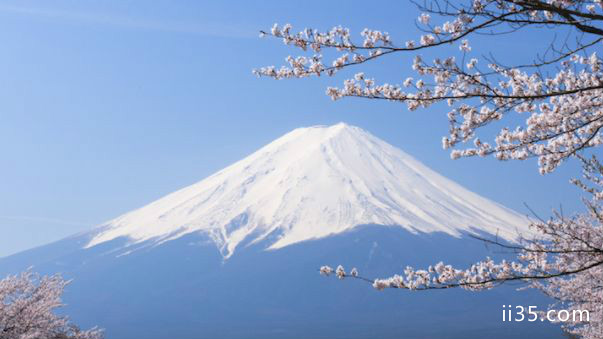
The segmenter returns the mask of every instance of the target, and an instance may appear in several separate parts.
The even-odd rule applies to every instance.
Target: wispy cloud
[[[89,223],[69,220],[65,220],[53,218],[44,217],[26,216],[18,216],[0,215],[0,220],[14,221],[21,222],[37,222],[44,223],[57,224],[69,226],[91,226],[96,223]]]
[[[240,24],[235,25],[218,22],[205,21],[199,22],[179,22],[155,20],[137,17],[125,16],[103,13],[52,9],[48,8],[0,5],[0,13],[5,13],[46,18],[58,20],[65,23],[72,23],[94,25],[102,25],[129,29],[166,32],[192,34],[212,37],[235,38],[256,38],[257,27],[245,27]]]

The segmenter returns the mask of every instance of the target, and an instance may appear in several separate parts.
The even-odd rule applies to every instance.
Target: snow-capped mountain
[[[349,230],[359,225],[373,224],[400,227],[414,233],[442,232],[458,237],[463,233],[485,233],[494,234],[511,241],[526,230],[527,221],[516,213],[467,190],[431,170],[407,154],[359,128],[340,123],[332,126],[318,126],[296,129],[269,144],[242,160],[195,184],[168,195],[148,205],[119,217],[105,224],[86,246],[90,247],[125,236],[130,244],[152,240],[158,243],[171,240],[193,232],[208,233],[225,257],[231,256],[242,243],[253,244],[268,238],[269,249],[275,249],[310,239],[317,239]]]
[[[209,338],[213,339],[382,338],[431,339],[525,337],[560,339],[564,337],[557,326],[538,322],[500,322],[501,305],[546,305],[549,301],[534,291],[515,292],[513,287],[477,293],[460,290],[421,292],[391,290],[379,292],[363,281],[320,277],[319,266],[343,264],[346,268],[357,267],[363,276],[374,278],[400,273],[406,265],[423,268],[440,261],[464,268],[488,255],[501,260],[501,256],[467,234],[494,235],[512,242],[518,234],[527,232],[525,217],[465,189],[433,171],[401,151],[357,127],[341,124],[296,129],[271,143],[246,158],[201,181],[86,232],[4,258],[0,258],[0,276],[30,268],[44,274],[60,273],[73,281],[65,291],[66,313],[85,329],[97,325],[107,330],[107,339],[134,339]]]

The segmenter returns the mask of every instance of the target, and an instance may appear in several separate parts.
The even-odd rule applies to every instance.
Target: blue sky
[[[448,152],[441,149],[441,137],[447,133],[446,109],[441,106],[410,113],[400,104],[352,99],[333,102],[323,93],[327,85],[338,85],[350,72],[331,78],[278,81],[253,77],[251,69],[280,62],[294,52],[279,41],[258,38],[258,30],[268,28],[275,22],[290,22],[300,29],[307,26],[325,29],[341,24],[358,32],[365,27],[387,30],[400,42],[419,36],[414,23],[419,12],[406,1],[326,3],[322,2],[246,1],[62,1],[0,1],[0,164],[0,257],[80,232],[178,189],[200,180],[296,127],[344,121],[361,127],[416,157],[428,166],[476,192],[525,214],[524,202],[545,217],[553,207],[563,206],[565,213],[579,211],[578,190],[567,183],[578,167],[569,163],[552,175],[539,176],[535,160],[502,163],[491,159],[450,160]],[[509,62],[523,59],[548,42],[549,32],[536,32],[517,37],[481,38],[473,43],[475,52],[492,50],[499,59]],[[410,67],[411,55],[399,55],[366,68],[366,73],[392,83],[414,75]],[[425,56],[446,53],[446,47]]]

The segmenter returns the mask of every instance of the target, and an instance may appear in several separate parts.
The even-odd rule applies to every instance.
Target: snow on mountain
[[[332,126],[318,126],[296,129],[279,138],[245,158],[201,181],[115,219],[101,226],[86,247],[90,247],[125,236],[132,244],[150,240],[160,243],[195,232],[205,233],[215,242],[224,257],[230,257],[239,245],[268,241],[270,250],[307,240],[322,238],[349,230],[359,225],[375,224],[403,228],[413,233],[443,232],[458,238],[464,233],[490,233],[512,242],[521,233],[527,232],[527,220],[513,211],[471,192],[431,170],[407,154],[359,128],[340,123]]]

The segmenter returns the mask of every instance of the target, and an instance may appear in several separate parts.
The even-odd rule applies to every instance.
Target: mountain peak
[[[352,126],[342,122],[331,125],[317,125],[306,127],[297,128],[271,143],[266,146],[266,147],[273,144],[279,144],[279,142],[288,142],[300,138],[304,138],[313,143],[314,144],[319,144],[333,138],[339,137],[345,134],[362,134],[367,132],[358,127]]]
[[[358,127],[352,126],[344,122],[339,122],[339,123],[325,127],[327,128],[334,131],[339,131],[349,129],[359,129]]]
[[[526,220],[514,212],[465,189],[431,170],[407,154],[359,128],[342,123],[329,126],[316,126],[296,129],[279,138],[245,158],[197,183],[168,195],[148,205],[110,221],[98,229],[87,248],[122,236],[134,243],[148,241],[165,242],[193,232],[204,232],[214,241],[224,257],[230,257],[238,246],[266,240],[272,250],[302,241],[321,238],[349,230],[357,226],[373,224],[404,228],[414,233],[442,232],[458,237],[465,233],[491,233],[512,241],[517,237],[517,231],[526,231]]]

